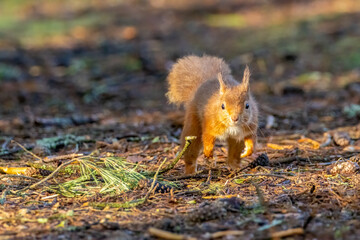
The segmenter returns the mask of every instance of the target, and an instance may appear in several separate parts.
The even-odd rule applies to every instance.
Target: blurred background
[[[327,122],[335,126],[359,121],[357,117],[360,98],[360,0],[305,0],[301,1],[281,0],[148,0],[85,0],[81,1],[63,0],[0,0],[0,107],[0,129],[5,131],[5,121],[33,122],[35,117],[62,117],[66,116],[100,114],[122,117],[144,116],[148,113],[160,115],[175,109],[165,103],[166,77],[168,70],[177,58],[190,54],[210,54],[222,57],[230,64],[235,76],[239,79],[246,63],[252,70],[252,89],[262,108],[271,112],[269,108],[285,114],[292,110],[305,111],[304,120],[319,124]],[[338,118],[346,108],[353,109],[354,117]],[[311,120],[311,111],[327,112]],[[285,122],[291,128],[302,128],[301,124]]]

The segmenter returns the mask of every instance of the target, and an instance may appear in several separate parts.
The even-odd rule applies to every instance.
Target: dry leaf
[[[320,145],[320,143],[316,141],[309,138],[301,138],[303,139],[299,139],[298,142],[301,143],[309,143],[311,144],[313,149],[319,149]]]
[[[292,145],[281,145],[270,143],[269,144],[268,142],[267,147],[277,150],[292,149],[295,147]]]

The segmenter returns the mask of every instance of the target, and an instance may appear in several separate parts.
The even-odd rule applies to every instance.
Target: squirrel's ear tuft
[[[241,85],[242,89],[247,90],[249,89],[250,73],[249,67],[247,65],[244,71],[243,77]]]
[[[225,85],[224,80],[223,82],[223,77],[221,73],[222,72],[219,72],[217,77],[219,82],[220,88],[219,90],[221,95],[224,94],[226,86]]]

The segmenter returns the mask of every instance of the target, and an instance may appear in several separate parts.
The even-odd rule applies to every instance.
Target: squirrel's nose
[[[236,116],[232,116],[231,118],[233,122],[237,122],[239,120],[239,116],[237,114]]]

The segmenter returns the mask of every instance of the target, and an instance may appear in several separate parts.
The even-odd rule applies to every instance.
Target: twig
[[[5,174],[7,175],[0,176],[0,179],[8,177],[17,178],[21,178],[30,180],[34,181],[38,181],[38,179],[36,178],[26,176],[22,175],[9,174]]]
[[[294,162],[292,161],[305,162],[320,161],[326,162],[330,160],[329,158],[324,157],[314,156],[306,158],[297,156],[291,156],[289,157],[281,158],[274,160],[273,159],[270,163],[271,165],[285,163]]]
[[[60,195],[58,194],[53,194],[55,195],[45,196],[47,197],[42,197],[41,200],[44,200],[58,197]]]
[[[207,172],[207,169],[205,169],[193,174],[185,175],[181,176],[171,177],[164,177],[164,179],[171,181],[176,181],[188,179],[192,179],[196,178],[199,179],[208,178],[209,176],[209,172]],[[215,169],[211,168],[212,173],[213,173],[211,177],[213,179],[218,179],[217,172],[218,174],[219,169]]]
[[[151,226],[148,230],[149,234],[153,236],[157,237],[161,239],[172,240],[194,240],[197,238],[188,237],[184,235],[178,234],[173,233],[159,229],[152,227]]]
[[[42,158],[41,158],[28,150],[22,145],[16,141],[15,140],[11,140],[11,142],[13,142],[17,144],[19,146],[26,152],[33,156],[35,158],[42,161]]]
[[[196,139],[196,136],[189,136],[185,137],[186,142],[182,150],[170,164],[165,168],[159,171],[160,174],[164,173],[174,168],[174,167],[178,162],[190,145],[192,141]],[[147,172],[143,173],[146,175],[150,175],[151,176],[155,174],[155,172]]]
[[[238,175],[232,178],[233,179],[241,177],[256,177],[260,176],[271,177],[275,177],[282,178],[290,180],[290,179],[284,176],[276,174],[264,174],[258,173],[260,174],[244,174]]]
[[[0,151],[0,157],[3,156],[5,156],[17,153],[18,152],[22,149],[24,149],[20,147],[16,147],[16,148],[8,150],[4,150]],[[26,148],[27,150],[35,148],[34,147],[33,143],[32,145],[27,146]]]
[[[281,238],[290,236],[295,235],[300,235],[304,234],[304,229],[302,228],[292,228],[294,229],[290,229],[286,230],[273,233],[270,235],[272,239],[273,238]]]
[[[196,136],[188,136],[184,138],[186,141],[184,146],[182,150],[176,157],[173,162],[172,162],[164,169],[160,171],[160,173],[164,173],[174,168],[174,167],[183,155],[185,153],[192,142],[192,141],[196,139]]]
[[[144,199],[143,203],[146,203],[150,194],[154,188],[156,183],[156,180],[160,170],[163,165],[167,160],[167,158],[165,158],[163,162],[160,165],[154,176],[151,186]]]
[[[18,191],[23,191],[25,190],[34,188],[39,185],[44,183],[50,179],[57,174],[60,170],[62,168],[78,160],[79,159],[72,159],[74,160],[70,160],[67,162],[63,163],[55,170],[49,175],[47,177],[36,183],[31,185],[31,186],[23,188],[24,189],[22,189]]]
[[[245,232],[244,231],[236,230],[228,230],[226,231],[222,231],[216,232],[211,234],[210,238],[213,239],[224,237],[231,236],[239,236],[244,235]]]
[[[250,183],[255,187],[257,195],[258,195],[259,202],[262,207],[265,209],[263,210],[267,210],[267,204],[265,200],[262,192],[258,185],[259,184],[257,184],[253,182]]]
[[[79,153],[74,153],[72,154],[68,154],[64,155],[56,156],[45,157],[43,160],[43,162],[48,163],[53,161],[66,160],[75,158],[80,157],[81,157],[85,154]]]
[[[212,175],[212,171],[210,168],[208,175],[207,180],[205,184],[210,184],[210,182],[212,177],[211,173]]]
[[[176,181],[190,179],[206,179],[208,178],[208,174],[202,173],[204,172],[200,172],[198,173],[192,174],[180,176],[172,177],[167,177],[163,178],[169,181]]]

